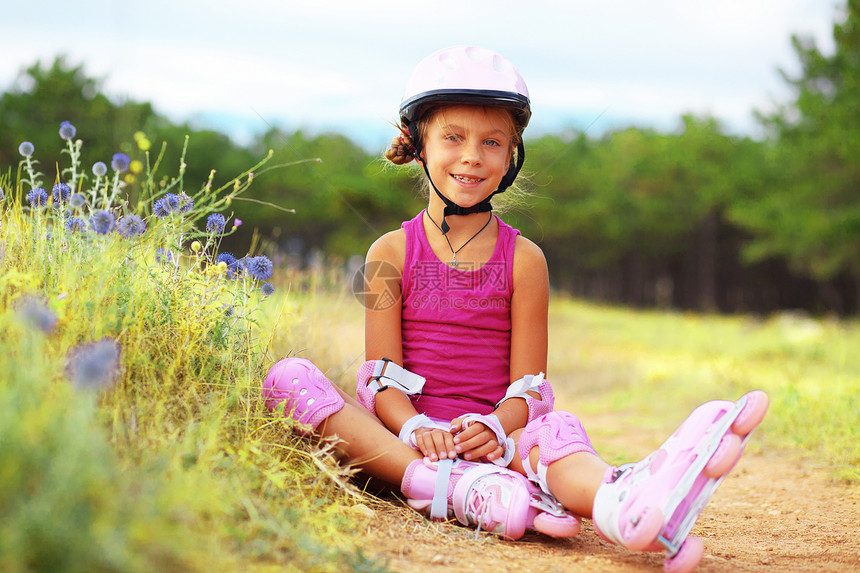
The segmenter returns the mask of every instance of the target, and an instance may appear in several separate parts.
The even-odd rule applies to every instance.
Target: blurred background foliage
[[[801,70],[797,77],[782,74],[794,94],[771,113],[757,115],[766,135],[758,139],[726,133],[718,118],[683,116],[672,133],[632,127],[598,135],[568,132],[528,140],[527,170],[533,197],[529,208],[505,214],[506,219],[540,244],[548,258],[553,286],[579,297],[634,306],[757,313],[796,308],[815,313],[856,314],[860,308],[860,38],[860,0],[849,0],[840,10],[833,28],[835,52],[826,55],[810,40],[798,36],[792,39]],[[324,257],[345,262],[363,254],[374,239],[413,215],[424,205],[417,193],[414,169],[388,169],[377,150],[372,153],[337,133],[311,135],[273,128],[242,147],[221,133],[171,123],[146,102],[112,101],[101,92],[101,79],[88,77],[84,66],[59,57],[51,63],[34,63],[0,96],[0,165],[17,165],[19,142],[33,141],[44,173],[54,173],[59,158],[43,155],[55,146],[57,134],[49,128],[71,120],[85,144],[84,166],[109,159],[118,150],[146,160],[133,134],[143,131],[154,155],[166,144],[169,158],[177,156],[189,134],[185,182],[190,192],[201,188],[214,166],[216,186],[273,149],[271,167],[315,158],[287,169],[268,168],[256,176],[251,201],[233,203],[234,212],[292,264],[305,265]],[[252,247],[249,232],[224,247],[240,253]]]

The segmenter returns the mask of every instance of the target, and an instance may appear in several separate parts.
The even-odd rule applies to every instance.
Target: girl
[[[426,210],[376,241],[367,253],[366,361],[358,370],[357,401],[330,383],[319,369],[305,359],[286,358],[272,367],[263,384],[267,406],[310,426],[318,436],[338,436],[345,459],[376,477],[399,487],[412,506],[442,520],[450,517],[515,540],[529,528],[562,537],[579,532],[578,516],[591,517],[602,536],[635,550],[667,549],[667,569],[691,570],[703,555],[701,542],[687,535],[714,489],[740,456],[745,439],[766,413],[767,396],[753,391],[738,402],[710,402],[699,407],[659,449],[637,464],[612,468],[597,455],[577,417],[553,409],[553,391],[546,378],[549,284],[546,263],[540,248],[492,214],[491,199],[512,185],[525,159],[522,135],[531,115],[528,89],[514,66],[498,54],[476,47],[455,47],[434,53],[419,64],[409,81],[400,108],[401,132],[385,155],[396,164],[419,162],[431,189]]]

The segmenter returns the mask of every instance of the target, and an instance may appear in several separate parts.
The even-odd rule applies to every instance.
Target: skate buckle
[[[542,511],[558,517],[563,517],[569,515],[562,504],[553,498],[541,491],[542,492],[535,492],[531,494],[531,501],[530,505],[535,508]]]

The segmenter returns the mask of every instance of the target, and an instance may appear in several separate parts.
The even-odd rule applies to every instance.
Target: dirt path
[[[706,546],[705,555],[697,571],[706,572],[743,571],[836,571],[841,572],[860,571],[860,497],[856,488],[830,482],[823,469],[773,453],[746,453],[716,493],[696,524],[693,533],[703,538]],[[584,520],[582,533],[577,538],[558,540],[531,532],[517,542],[507,542],[482,533],[476,541],[474,531],[457,525],[431,523],[407,508],[390,504],[382,504],[367,512],[365,552],[383,559],[392,572],[485,572],[546,573],[559,571],[611,572],[662,571],[663,554],[633,553],[603,541],[595,533],[590,521]]]

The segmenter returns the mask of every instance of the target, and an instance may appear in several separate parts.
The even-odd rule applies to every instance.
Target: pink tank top
[[[404,367],[425,377],[426,381],[422,394],[411,397],[418,413],[449,420],[466,413],[489,414],[504,395],[510,383],[511,301],[513,286],[513,258],[516,237],[520,232],[498,219],[499,232],[496,247],[488,262],[476,270],[469,269],[469,264],[461,262],[461,269],[454,269],[440,261],[430,247],[423,228],[423,211],[413,219],[402,224],[406,234],[406,252],[402,283],[402,335]]]

